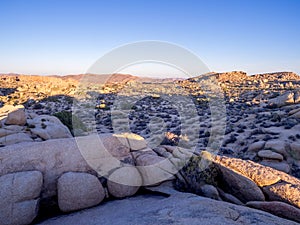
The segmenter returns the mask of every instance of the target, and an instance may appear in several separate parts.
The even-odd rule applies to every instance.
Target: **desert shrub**
[[[72,115],[72,113],[68,111],[63,111],[53,114],[53,116],[56,116],[64,125],[68,127],[73,136],[80,136],[80,134],[87,131],[87,127],[85,125],[76,115]]]
[[[184,179],[184,180],[177,179],[175,182],[175,188],[181,191],[191,192],[196,194],[200,194],[200,187],[204,184],[208,184],[216,186],[218,185],[219,176],[220,172],[216,164],[212,162],[209,158],[211,153],[201,152],[204,153],[200,156],[193,156],[185,166],[183,166],[179,173]]]

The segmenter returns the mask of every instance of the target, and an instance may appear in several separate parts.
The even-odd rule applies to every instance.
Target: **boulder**
[[[38,211],[38,206],[40,194],[42,189],[43,179],[42,173],[38,171],[29,171],[25,172],[12,173],[7,174],[0,177],[0,207],[1,211],[0,216],[0,224],[7,225],[15,225],[30,224],[37,215]]]
[[[119,138],[126,138],[127,140],[127,146],[133,151],[141,150],[147,148],[147,143],[145,139],[139,135],[132,133],[123,133],[121,134],[114,134]]]
[[[252,143],[248,148],[248,151],[253,152],[258,152],[258,151],[263,149],[265,144],[265,141],[260,141]]]
[[[247,177],[252,180],[260,187],[266,186],[277,183],[277,182],[281,180],[281,178],[278,173],[277,173],[271,168],[269,168],[259,164],[252,161],[239,159],[235,158],[231,158],[224,156],[217,156],[214,158],[214,162],[223,166],[231,169]]]
[[[101,134],[100,137],[100,139],[104,146],[106,150],[107,151],[114,157],[119,158],[127,155],[130,153],[130,149],[128,146],[128,144],[126,138],[123,137],[118,135],[112,134]]]
[[[17,109],[16,110],[9,113],[8,114],[7,118],[5,122],[5,124],[10,125],[18,125],[22,126],[26,124],[26,115],[24,109],[19,109],[21,108]]]
[[[97,177],[90,174],[84,173],[69,172],[63,174],[58,180],[57,186],[58,194],[58,204],[61,211],[66,212],[82,209],[94,206],[100,203],[104,199],[105,195],[105,191]]]
[[[292,157],[293,158],[297,160],[300,160],[300,144],[298,143],[291,143],[290,146],[290,154]]]
[[[31,131],[34,134],[45,140],[52,139],[63,138],[67,138],[72,137],[72,136],[68,128],[64,125],[61,122],[58,118],[54,116],[45,115],[41,115],[29,120],[28,119],[28,124],[32,126]]]
[[[111,195],[117,198],[122,198],[134,195],[139,189],[142,184],[142,179],[140,174],[136,168],[134,167],[126,166],[115,170],[108,178],[107,185],[108,190]]]
[[[0,108],[0,120],[3,120],[5,123],[5,121],[7,118],[9,113],[15,112],[16,111],[20,109],[24,110],[24,106],[22,105],[12,106],[14,105],[4,105],[4,106]]]
[[[271,106],[275,106],[280,107],[291,104],[294,104],[294,93],[289,91],[290,92],[287,92],[275,98],[269,100],[269,105]]]
[[[287,157],[286,146],[286,145],[283,141],[277,140],[269,140],[271,141],[267,141],[265,145],[264,149],[269,150],[271,150],[276,152],[284,156],[285,157]]]
[[[267,195],[269,200],[272,201],[279,201],[288,203],[288,204],[296,206],[296,207],[300,208],[300,197],[299,199],[300,193],[300,186],[299,186],[284,182],[282,182],[269,186],[263,187],[263,190],[266,195]]]
[[[25,133],[15,133],[8,135],[0,138],[0,143],[3,145],[8,145],[24,142],[33,142],[33,140],[30,136],[29,134]]]
[[[168,180],[174,179],[173,175],[177,173],[178,171],[177,167],[168,159],[157,155],[155,152],[150,149],[145,149],[147,150],[134,152],[135,159],[136,165],[143,179],[143,185],[145,186],[158,184],[161,182]]]
[[[258,156],[262,158],[269,159],[277,160],[281,161],[283,160],[283,156],[281,154],[274,152],[270,150],[262,150],[258,152]]]
[[[245,203],[249,201],[264,201],[265,199],[264,195],[260,188],[251,180],[248,178],[229,169],[222,166],[220,166],[220,168],[222,175],[222,181],[220,184],[222,189],[238,198],[239,200]]]
[[[0,158],[2,161],[0,172],[0,176],[9,173],[17,172],[21,170],[25,171],[36,170],[41,171],[44,176],[44,182],[42,194],[42,198],[47,198],[56,195],[57,185],[57,180],[63,173],[71,171],[84,172],[91,171],[91,168],[83,157],[77,146],[75,139],[57,139],[53,140],[49,140],[44,142],[21,143],[0,148]]]
[[[281,202],[275,201],[269,202],[265,202],[254,201],[250,202],[247,202],[246,206],[254,208],[265,211],[277,216],[288,219],[298,222],[300,222],[300,209],[292,206],[288,204]]]
[[[270,160],[263,160],[259,163],[265,166],[267,166],[273,168],[277,170],[282,171],[286,173],[289,173],[290,169],[290,168],[289,164],[283,161],[281,162]]]
[[[219,196],[220,194],[221,199],[227,202],[228,202],[238,205],[244,205],[244,203],[242,203],[239,199],[234,196],[223,191],[222,189],[218,188]]]
[[[212,185],[205,184],[200,187],[201,195],[205,197],[217,200],[221,200],[220,195],[219,197],[219,193],[217,189],[217,188]]]
[[[288,114],[290,116],[294,114],[299,112],[300,110],[300,108],[297,108],[290,110]]]

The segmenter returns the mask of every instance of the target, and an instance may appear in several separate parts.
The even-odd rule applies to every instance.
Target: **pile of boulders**
[[[50,139],[61,138],[68,138],[72,136],[68,128],[64,125],[63,125],[59,119],[53,116],[45,115],[39,115],[32,113],[26,113],[24,107],[21,105],[14,106],[10,105],[6,105],[0,109],[0,145],[4,146],[24,142],[42,141]]]
[[[266,211],[295,221],[300,222],[300,181],[286,173],[249,161],[221,156],[215,156],[208,152],[203,152],[199,155],[190,150],[174,146],[161,146],[151,149],[143,138],[135,134],[126,133],[124,134],[110,134],[63,139],[56,139],[34,143],[21,143],[5,147],[0,150],[1,167],[0,174],[0,189],[1,207],[4,213],[0,215],[0,224],[29,224],[38,215],[39,203],[51,211],[54,202],[62,212],[69,212],[95,206],[105,200],[128,197],[136,194],[141,187],[147,187],[156,186],[167,180],[175,181],[175,187],[183,191],[188,191],[213,199],[251,207]]]
[[[285,173],[256,163],[252,161],[213,155],[208,152],[202,152],[200,156],[196,157],[186,165],[179,173],[183,179],[177,181],[177,189],[193,192],[214,199],[227,201],[235,204],[244,205],[266,211],[279,216],[300,222],[299,218],[300,214],[300,180]],[[208,166],[202,167],[207,164]]]

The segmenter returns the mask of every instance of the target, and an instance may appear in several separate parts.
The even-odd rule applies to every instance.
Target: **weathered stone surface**
[[[280,171],[282,171],[286,173],[289,173],[290,169],[290,166],[285,162],[281,162],[269,160],[264,160],[260,162],[262,165],[270,167]]]
[[[0,224],[7,225],[11,225],[30,224],[37,215],[38,211],[38,199],[40,195],[42,187],[43,182],[43,178],[42,174],[38,171],[29,171],[25,172],[11,173],[0,177],[0,210]]]
[[[140,174],[136,168],[128,166],[129,167],[122,167],[114,171],[108,178],[107,186],[108,188],[109,193],[113,196],[118,198],[122,198],[134,195],[139,189],[142,184],[142,179]]]
[[[297,111],[297,112],[291,115],[291,117],[298,118],[300,118],[300,111]]]
[[[217,189],[217,188],[212,185],[205,184],[201,186],[200,189],[202,196],[213,199],[217,200],[221,200],[220,195],[219,197],[219,193]]]
[[[143,179],[143,184],[144,186],[149,185],[154,185],[167,180],[174,179],[174,174],[178,172],[178,169],[169,159],[159,156],[153,151],[149,149],[147,150],[143,151],[134,152],[136,165]]]
[[[295,177],[292,176],[284,172],[273,169],[273,173],[279,176],[281,180],[282,181],[292,184],[292,185],[300,187],[300,180]]]
[[[26,225],[31,224],[31,223],[37,216],[39,208],[39,200],[37,199],[35,200],[29,200],[15,203],[11,208],[1,208],[0,223],[2,225]]]
[[[16,133],[13,131],[2,128],[0,128],[0,138],[8,135],[11,134]]]
[[[273,159],[281,161],[283,160],[283,156],[281,154],[274,152],[270,150],[262,150],[258,152],[258,156],[262,158],[271,159]]]
[[[145,139],[141,136],[133,133],[124,133],[122,134],[115,134],[116,137],[121,138],[126,138],[127,140],[128,147],[133,151],[141,150],[145,148],[147,148],[147,143]]]
[[[126,136],[126,137],[128,141],[130,148],[132,151],[144,149],[147,147],[147,143],[145,139],[139,135],[131,133],[127,135]]]
[[[24,110],[24,106],[22,105],[12,106],[14,105],[4,105],[4,106],[0,108],[0,120],[2,120],[6,119],[9,113],[16,111],[20,109]]]
[[[5,124],[10,125],[20,125],[22,126],[26,124],[26,115],[24,109],[16,109],[16,110],[9,113],[8,114],[7,118],[5,122]]]
[[[58,204],[61,211],[67,212],[86,208],[94,206],[100,203],[105,197],[105,193],[103,188],[100,182],[97,177],[90,174],[84,173],[79,173],[69,172],[62,175],[58,180],[57,188],[58,190]]]
[[[268,150],[269,149],[281,154],[282,155],[286,157],[287,155],[286,149],[286,145],[283,141],[277,140],[269,140],[271,141],[267,141],[265,145],[264,149]]]
[[[45,115],[41,115],[36,117],[31,120],[28,120],[28,124],[35,127],[31,129],[32,133],[37,135],[41,138],[45,140],[51,139],[62,138],[68,138],[72,137],[72,136],[68,128],[64,125],[61,122],[58,118],[54,116]]]
[[[300,197],[299,199],[300,193],[300,186],[298,186],[284,182],[282,182],[269,186],[267,186],[263,188],[264,193],[267,195],[269,200],[274,201],[282,201],[300,208]]]
[[[239,199],[232,195],[225,192],[219,188],[218,189],[219,194],[221,198],[221,199],[227,202],[228,202],[238,205],[244,205],[244,203],[242,203]]]
[[[157,147],[152,150],[157,153],[160,157],[161,156],[165,158],[171,158],[174,156],[163,147]]]
[[[101,136],[100,134],[101,141],[103,144],[106,150],[114,157],[122,157],[127,155],[130,153],[130,149],[128,146],[126,138],[123,137],[118,135],[110,134],[102,134]]]
[[[84,172],[91,171],[90,167],[87,163],[78,149],[75,139],[58,139],[56,140],[49,140],[44,142],[28,143],[21,143],[1,148],[0,151],[1,164],[0,175],[3,175],[9,173],[17,172],[21,170],[24,171],[36,170],[41,171],[44,175],[44,181],[42,197],[50,197],[56,194],[56,184],[57,180],[63,173],[71,171]]]
[[[247,206],[261,210],[271,213],[277,216],[285,218],[296,221],[296,222],[300,222],[300,209],[292,206],[288,204],[281,202],[276,201],[270,202],[262,202],[255,201],[251,202],[247,202],[246,206]]]
[[[295,108],[297,109],[293,109],[289,111],[288,115],[290,116],[300,111],[300,108]],[[298,97],[300,97],[299,95]],[[299,103],[298,101],[297,103]],[[299,98],[299,100],[300,100],[300,99]]]
[[[300,160],[300,144],[298,143],[291,143],[290,146],[290,154],[294,159],[299,160]]]
[[[267,225],[297,225],[298,223],[278,217],[266,212],[246,207],[236,205],[225,202],[213,200],[192,194],[186,193],[178,193],[166,198],[166,197],[154,195],[140,196],[107,202],[106,204],[100,205],[94,208],[64,216],[50,219],[41,223],[41,225],[55,225],[60,224],[69,225],[104,224],[102,225],[117,224],[138,224],[142,225],[157,224],[180,224],[205,225],[209,224],[228,225]],[[127,212],[130,208],[130,213]]]
[[[272,169],[253,162],[251,161],[238,159],[234,158],[230,158],[223,156],[222,157],[218,156],[216,157],[215,158],[215,162],[225,167],[230,168],[254,181],[260,187],[269,185],[277,183],[281,179],[279,175]]]
[[[33,142],[33,140],[30,136],[29,134],[25,133],[15,133],[8,135],[0,138],[0,143],[4,145],[8,145],[24,142]]]
[[[269,102],[270,105],[275,105],[279,107],[286,106],[284,105],[293,104],[294,102],[294,93],[292,92],[288,92],[284,93],[284,94],[273,99],[270,99]]]
[[[220,168],[222,175],[222,180],[221,184],[220,184],[223,190],[233,195],[243,202],[245,203],[249,201],[264,201],[265,199],[264,195],[261,190],[253,181],[248,178],[229,169],[222,166],[220,166]]]
[[[265,142],[266,141],[257,141],[259,142],[255,142],[251,144],[248,148],[248,151],[254,152],[258,152],[260,150],[264,148]]]

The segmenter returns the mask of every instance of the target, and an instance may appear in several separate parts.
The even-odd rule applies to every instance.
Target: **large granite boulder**
[[[24,106],[20,105],[15,106],[11,105],[6,105],[0,108],[0,118],[1,122],[0,126],[4,124],[11,125],[21,125],[21,126],[25,125],[26,121],[26,117],[24,109]]]
[[[288,203],[297,207],[300,208],[300,186],[296,186],[296,185],[285,182],[281,182],[270,186],[264,187],[263,190],[266,194],[267,195],[269,200],[274,201],[280,201]]]
[[[25,143],[20,143],[0,148],[0,157],[2,160],[0,175],[22,171],[27,171],[36,170],[42,172],[44,176],[44,180],[42,198],[47,198],[56,195],[57,185],[56,187],[57,180],[63,173],[71,171],[80,172],[88,172],[92,170],[81,154],[76,144],[75,139],[70,138],[68,139],[54,139],[43,142]]]
[[[264,201],[265,199],[264,195],[260,188],[250,179],[234,171],[222,166],[220,166],[220,170],[222,174],[222,180],[220,183],[222,189],[238,198],[241,201],[245,203],[249,201]]]
[[[58,204],[61,211],[66,212],[82,209],[94,206],[100,203],[104,199],[105,195],[105,191],[97,177],[86,173],[81,173],[69,172],[62,175],[58,180],[57,188],[58,192]]]
[[[5,122],[5,124],[10,125],[20,125],[22,126],[26,124],[26,115],[24,109],[19,108],[17,109],[16,110],[9,113],[8,114],[7,118]]]
[[[142,184],[142,179],[140,174],[136,168],[134,167],[129,166],[125,166],[115,170],[108,178],[107,184],[108,192],[113,196],[117,198],[122,198],[134,195],[139,189]]]
[[[44,140],[60,138],[67,138],[72,137],[72,135],[68,128],[64,125],[61,122],[58,118],[54,116],[44,115],[39,115],[41,116],[37,116],[32,119],[28,120],[28,124],[32,127],[31,130],[32,133],[38,136]]]
[[[141,151],[137,151],[133,152],[134,157],[135,159],[136,165],[143,179],[143,186],[154,185],[170,179],[174,179],[174,174],[178,171],[171,161],[170,160],[163,157],[159,156],[153,151],[151,149],[147,148],[147,149]]]
[[[0,176],[0,213],[0,225],[21,225],[30,224],[37,215],[39,206],[39,199],[42,188],[43,181],[43,177],[41,172],[37,171],[29,171],[25,172],[12,173]]]
[[[231,158],[223,156],[217,156],[214,158],[214,162],[220,165],[233,170],[247,177],[252,180],[260,187],[271,185],[277,183],[281,179],[279,175],[275,173],[273,169],[264,166],[254,162],[248,160],[244,160],[235,158]]]

